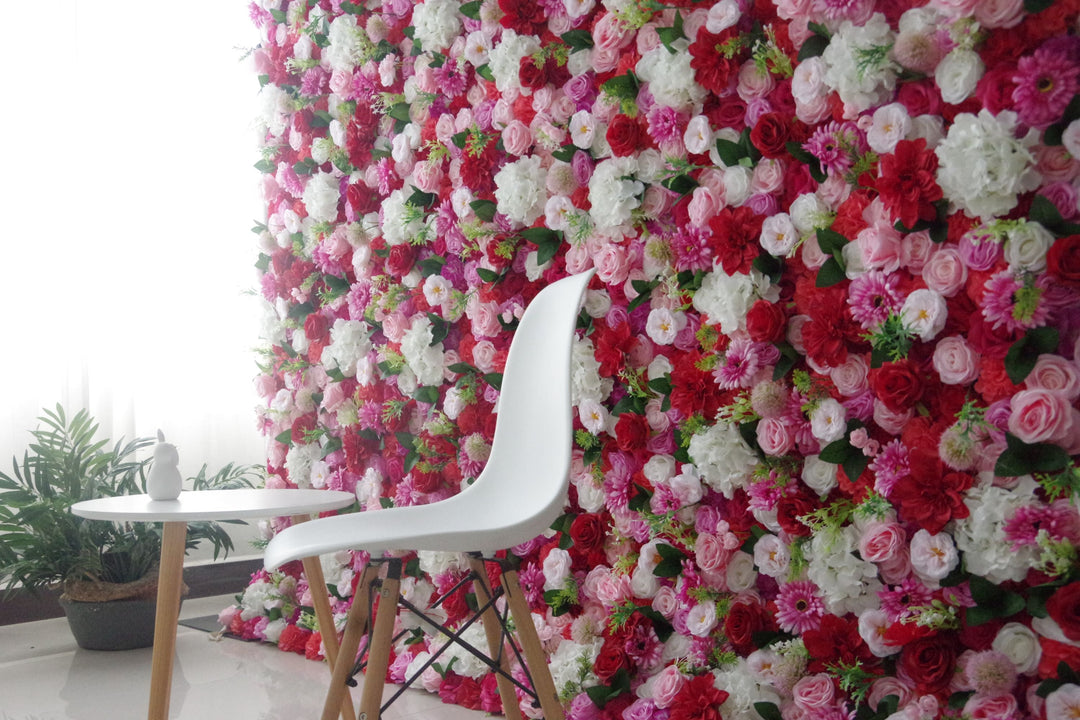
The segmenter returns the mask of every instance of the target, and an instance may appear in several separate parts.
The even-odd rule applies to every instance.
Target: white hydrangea
[[[316,461],[321,459],[322,449],[317,443],[293,443],[286,455],[285,466],[289,480],[301,488],[311,488],[311,482],[312,466]]]
[[[754,708],[755,703],[764,702],[779,706],[782,702],[781,697],[777,690],[759,678],[745,658],[739,657],[736,663],[714,673],[715,679],[714,686],[729,693],[727,700],[720,707],[720,715],[726,720],[760,720],[760,716]]]
[[[434,551],[426,551],[422,550],[417,553],[420,570],[427,575],[446,573],[452,570],[459,571],[467,571],[469,566],[468,560],[463,553]]]
[[[956,117],[945,138],[935,150],[940,163],[936,178],[946,198],[958,208],[986,220],[1006,214],[1014,208],[1019,194],[1036,189],[1041,181],[1041,175],[1035,168],[1031,148],[1038,143],[1038,131],[1031,128],[1023,138],[1016,138],[1017,116],[1013,111],[1002,111],[996,117],[984,109],[977,115],[962,113]]]
[[[259,121],[269,134],[276,137],[280,136],[285,132],[291,113],[291,100],[287,93],[279,87],[271,83],[265,86],[260,92],[261,101],[259,113]]]
[[[273,607],[281,605],[281,597],[272,583],[260,580],[252,583],[246,588],[240,601],[241,607],[241,618],[246,621],[263,615]]]
[[[304,188],[303,195],[303,200],[309,216],[317,222],[333,222],[338,216],[337,205],[341,196],[338,179],[329,173],[324,173],[320,171],[311,176]]]
[[[439,663],[445,668],[453,660],[453,671],[459,675],[478,679],[490,671],[489,667],[473,654],[457,643],[451,643],[440,657]],[[463,640],[474,647],[487,648],[485,631],[480,623],[475,623],[460,634]],[[440,646],[449,639],[441,633],[435,637],[435,647]]]
[[[542,48],[537,37],[529,35],[520,35],[511,29],[503,29],[500,42],[491,49],[488,55],[489,68],[494,76],[497,89],[504,94],[509,90],[518,90],[522,88],[519,77],[520,60],[537,52]]]
[[[580,693],[585,687],[597,684],[598,680],[591,671],[604,640],[598,638],[586,643],[580,643],[565,639],[561,642],[548,660],[549,669],[557,691],[560,698],[569,698]]]
[[[677,51],[672,54],[665,46],[661,45],[644,53],[636,65],[635,71],[638,77],[649,83],[649,88],[654,98],[659,104],[671,107],[681,112],[696,114],[700,112],[707,90],[694,80],[695,74],[690,64],[692,59],[683,41],[672,45]]]
[[[877,568],[873,563],[861,559],[857,554],[859,543],[858,529],[850,525],[835,531],[821,531],[813,534],[808,553],[809,565],[806,576],[820,588],[828,612],[841,616],[847,613],[860,614],[864,611],[877,608],[879,604],[877,593],[883,586],[877,578]]]
[[[584,338],[574,341],[571,360],[572,378],[572,396],[575,407],[588,399],[598,404],[607,397],[611,390],[610,379],[606,383],[601,378],[599,372],[600,364],[595,357],[595,349],[590,339]]]
[[[589,195],[591,204],[590,215],[597,230],[606,230],[619,227],[630,220],[632,211],[640,206],[645,185],[634,177],[638,168],[636,160],[631,157],[616,157],[604,160],[597,165],[589,182]]]
[[[357,25],[355,16],[351,14],[342,14],[333,20],[329,26],[327,37],[329,43],[327,47],[322,50],[322,60],[329,65],[332,70],[346,72],[350,71],[362,61],[363,50],[366,45],[370,45],[370,41],[367,36],[365,30]]]
[[[441,384],[444,373],[443,369],[444,351],[442,341],[432,345],[433,335],[432,323],[426,315],[418,315],[404,335],[401,342],[401,351],[409,368],[415,375],[417,380],[421,385],[434,386]]]
[[[498,210],[512,220],[527,226],[532,224],[543,212],[547,196],[546,185],[547,171],[542,165],[540,156],[526,156],[502,166],[494,178],[496,184],[495,197]]]
[[[408,197],[402,189],[396,189],[381,204],[381,227],[383,236],[387,244],[391,246],[403,244],[421,233],[424,229],[423,214],[416,211],[416,208],[407,202]]]
[[[713,324],[719,324],[723,333],[729,335],[745,328],[746,315],[756,300],[760,298],[775,300],[778,296],[776,290],[770,287],[770,280],[755,269],[748,274],[729,275],[719,268],[715,268],[704,276],[701,286],[695,293],[693,300],[694,308],[708,317],[708,321]]]
[[[415,6],[412,17],[412,24],[415,30],[415,39],[420,41],[423,50],[431,52],[440,52],[448,47],[459,34],[461,27],[459,12],[460,4],[455,0],[428,0]]]
[[[370,352],[372,347],[369,337],[369,328],[365,322],[337,318],[331,328],[330,334],[331,342],[324,349],[322,356],[322,362],[327,369],[337,368],[347,377],[355,376],[358,362]]]
[[[970,573],[982,576],[994,584],[1000,584],[1006,581],[1019,581],[1025,577],[1029,568],[1035,564],[1038,554],[1035,548],[1025,547],[1015,550],[1005,536],[1004,529],[1005,521],[1020,507],[1029,503],[1036,486],[1034,479],[1025,475],[1013,490],[982,484],[968,491],[965,501],[970,513],[968,517],[957,521],[953,536],[959,550],[963,553],[965,567]]]
[[[865,25],[857,26],[846,19],[832,37],[822,56],[827,67],[823,81],[838,93],[845,106],[845,114],[852,117],[872,107],[888,101],[892,96],[900,66],[891,59],[889,52],[894,42],[894,36],[884,15],[880,13],[875,13]]]
[[[704,481],[714,490],[723,494],[728,498],[732,497],[736,488],[745,486],[751,478],[754,469],[758,463],[758,457],[743,439],[737,428],[733,425],[721,422],[714,425],[704,432],[695,434],[690,440],[688,452]]]

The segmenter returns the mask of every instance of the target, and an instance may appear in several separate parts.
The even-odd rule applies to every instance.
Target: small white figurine
[[[172,500],[178,497],[182,488],[182,479],[178,467],[179,457],[175,445],[166,442],[163,432],[159,429],[157,434],[158,441],[153,450],[153,459],[147,481],[147,494],[154,500]]]

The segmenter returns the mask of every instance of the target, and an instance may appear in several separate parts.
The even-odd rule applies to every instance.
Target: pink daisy
[[[1027,329],[1044,325],[1049,314],[1049,309],[1041,299],[1049,284],[1049,276],[1044,274],[1038,277],[1015,275],[1011,270],[1005,270],[991,277],[985,284],[985,292],[982,299],[982,315],[996,329],[1003,326],[1007,332],[1023,331]]]
[[[818,159],[824,171],[842,174],[852,168],[853,158],[866,152],[868,146],[862,133],[854,123],[850,122],[839,123],[831,122],[816,130],[802,147]]]
[[[1012,79],[1015,84],[1012,96],[1019,119],[1026,124],[1038,128],[1044,128],[1060,119],[1069,103],[1080,90],[1080,67],[1062,52],[1056,52],[1044,46],[1038,49],[1031,55],[1019,58],[1017,70]]]
[[[440,90],[446,97],[451,98],[458,96],[468,88],[468,75],[464,72],[457,58],[448,56],[443,65],[433,71]]]
[[[1052,505],[1031,505],[1019,507],[1005,523],[1004,532],[1007,540],[1011,541],[1014,551],[1023,547],[1036,545],[1040,532],[1045,531],[1051,540],[1060,541],[1064,539],[1074,542],[1080,541],[1080,518],[1068,502],[1064,503],[1057,502]]]
[[[898,313],[902,307],[904,298],[898,288],[900,277],[896,274],[886,274],[880,271],[870,271],[852,280],[850,285],[848,302],[853,319],[865,330],[874,331],[886,320],[890,313]]]
[[[886,614],[890,622],[896,623],[913,614],[912,608],[928,605],[932,599],[932,593],[918,580],[909,576],[901,584],[890,589],[884,589],[878,592],[881,603],[881,608]]]
[[[779,593],[776,599],[777,611],[776,617],[779,627],[786,632],[799,634],[818,629],[825,612],[824,604],[818,594],[818,588],[813,582],[804,580],[791,582],[780,586]]]

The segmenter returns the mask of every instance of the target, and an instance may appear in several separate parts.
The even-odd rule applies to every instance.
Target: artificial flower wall
[[[521,312],[545,283],[595,266],[574,352],[575,449],[567,510],[548,534],[513,549],[559,692],[572,719],[1063,718],[1080,714],[1080,518],[1075,503],[1080,477],[1080,208],[1080,46],[1077,1],[1021,0],[800,0],[655,3],[641,0],[263,1],[250,7],[263,38],[254,55],[261,81],[265,223],[258,226],[266,346],[260,421],[269,442],[271,485],[353,490],[361,512],[441,500],[478,476],[489,453],[506,351]],[[296,566],[259,574],[225,619],[234,632],[319,658],[306,580]],[[422,552],[409,563],[408,597],[455,622],[468,610],[468,588],[447,594],[466,567],[458,556]],[[495,679],[471,657],[453,653],[423,674],[422,685],[447,701],[498,713]],[[427,658],[432,640],[407,616],[388,676],[397,681]],[[323,558],[340,621],[349,605],[362,557]]]

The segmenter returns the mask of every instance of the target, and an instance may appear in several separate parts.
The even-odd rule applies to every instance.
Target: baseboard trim
[[[189,588],[188,598],[201,598],[234,593],[239,594],[249,583],[252,574],[262,568],[262,559],[255,558],[217,563],[199,564],[184,568],[184,579]],[[60,617],[64,615],[58,601],[59,592],[44,592],[36,595],[22,590],[17,590],[0,600],[0,626]]]

